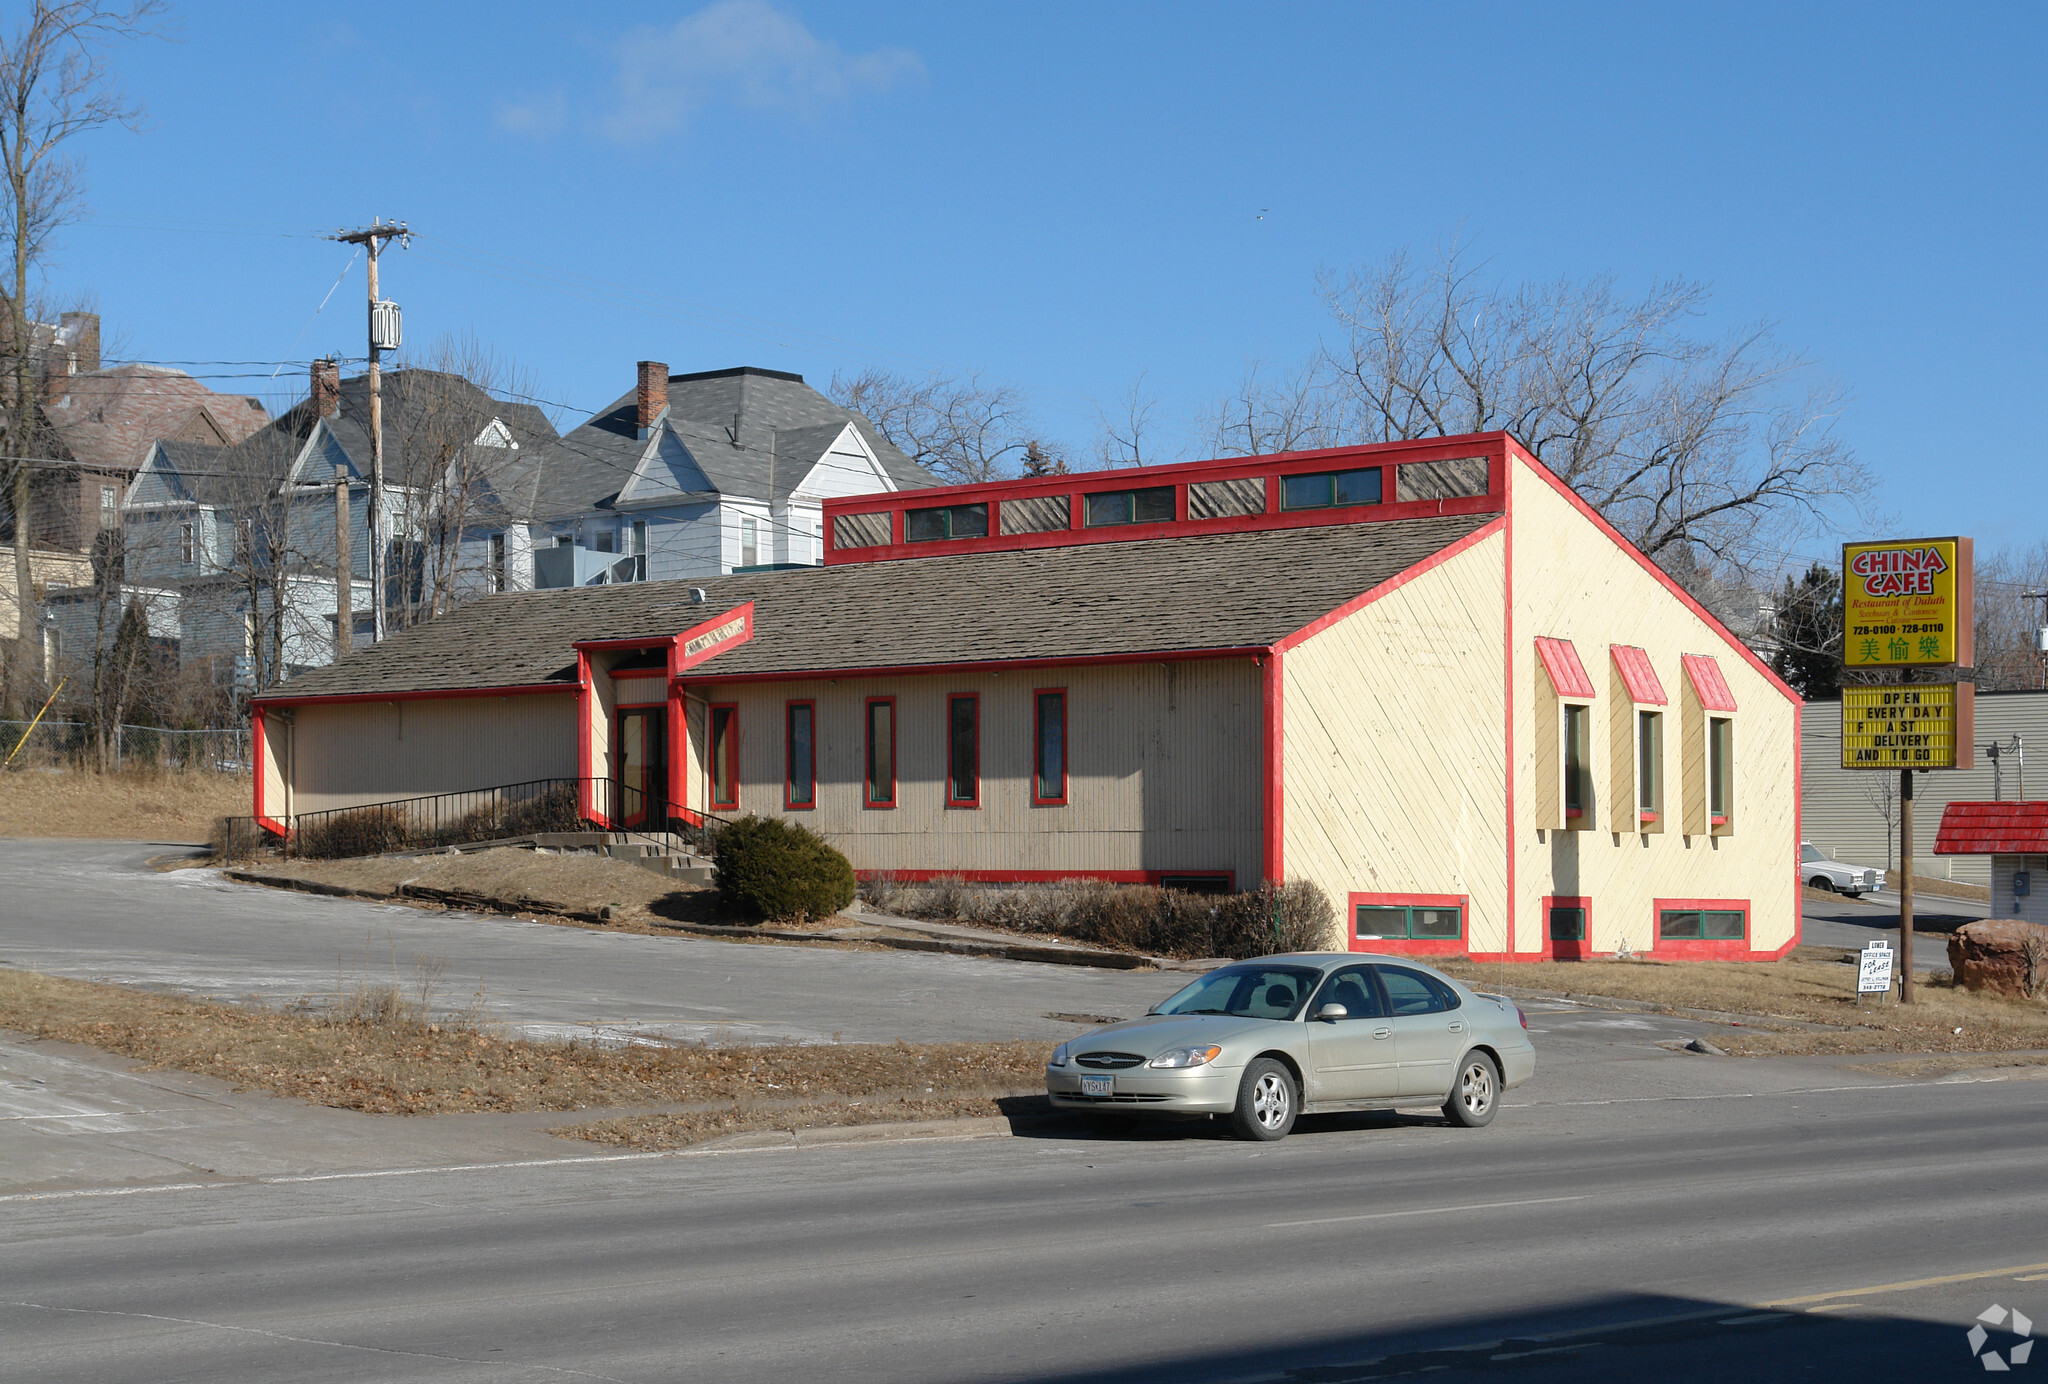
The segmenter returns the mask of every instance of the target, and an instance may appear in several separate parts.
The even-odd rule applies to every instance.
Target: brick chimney
[[[647,439],[669,408],[668,381],[668,367],[666,363],[642,360],[638,364],[638,378],[636,400],[636,422],[638,437],[643,440]]]
[[[338,361],[334,357],[314,360],[311,366],[311,397],[319,417],[326,418],[338,414],[340,385]]]

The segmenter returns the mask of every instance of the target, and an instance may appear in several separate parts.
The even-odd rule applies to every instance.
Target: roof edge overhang
[[[519,695],[574,694],[580,690],[581,683],[573,681],[469,688],[393,690],[377,692],[293,695],[289,693],[257,696],[251,699],[253,705],[269,708],[312,705],[416,700],[506,697]]]
[[[810,681],[865,677],[899,677],[1038,669],[1050,667],[1077,667],[1245,658],[1262,659],[1275,652],[1273,646],[1247,645],[1175,650],[1156,650],[1109,654],[1026,658],[742,673],[723,676],[685,676],[678,681],[703,685],[793,681]]]

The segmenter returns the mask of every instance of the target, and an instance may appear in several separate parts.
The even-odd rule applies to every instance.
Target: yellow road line
[[[1947,1275],[1789,1298],[1757,1304],[1758,1308],[1789,1307],[1847,1297],[1857,1297],[1910,1290],[1995,1277],[2014,1277],[2048,1269],[2048,1262],[1999,1269]]]

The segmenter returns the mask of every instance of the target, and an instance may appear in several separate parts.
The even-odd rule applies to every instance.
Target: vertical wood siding
[[[1512,523],[1516,715],[1515,942],[1519,954],[1540,953],[1547,944],[1540,902],[1545,895],[1583,895],[1592,899],[1590,951],[1610,954],[1623,939],[1640,952],[1654,948],[1656,898],[1748,899],[1751,904],[1751,952],[1775,952],[1793,940],[1798,913],[1793,757],[1799,750],[1799,709],[1722,638],[1523,463],[1515,462]],[[1631,831],[1618,804],[1595,831],[1545,831],[1529,814],[1538,767],[1536,699],[1526,694],[1541,672],[1532,643],[1536,636],[1572,638],[1602,694],[1593,707],[1594,782],[1621,783],[1623,770],[1609,761],[1621,745],[1634,743],[1611,725],[1611,718],[1635,714],[1616,680],[1593,672],[1594,659],[1611,665],[1610,644],[1644,648],[1672,700],[1664,726],[1665,809],[1679,819],[1661,834]],[[1725,835],[1705,834],[1704,717],[1680,663],[1681,653],[1711,653],[1736,697],[1734,791],[1741,815]]]
[[[1287,876],[1315,881],[1342,916],[1348,892],[1468,894],[1467,940],[1474,951],[1501,950],[1506,899],[1504,691],[1501,673],[1504,537],[1496,534],[1306,640],[1285,655],[1285,865]],[[1328,945],[1346,946],[1341,932]]]
[[[807,682],[691,686],[692,698],[739,704],[740,805],[735,815],[751,813],[800,820],[842,848],[859,870],[1022,871],[1232,871],[1241,885],[1257,881],[1261,848],[1259,676],[1249,658]],[[1032,806],[1034,690],[1067,689],[1069,800],[1064,806]],[[979,808],[945,807],[947,697],[958,692],[979,695],[981,792]],[[864,707],[870,696],[896,697],[898,807],[863,807]],[[817,808],[789,813],[783,808],[785,704],[790,699],[816,699]],[[691,701],[693,804],[702,800],[702,707]]]
[[[576,774],[576,697],[566,694],[306,705],[295,709],[295,763],[297,784],[292,811],[302,813],[410,797],[481,788]]]

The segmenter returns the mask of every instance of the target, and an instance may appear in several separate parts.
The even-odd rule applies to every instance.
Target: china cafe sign
[[[1972,757],[1974,686],[1966,674],[1973,658],[1973,551],[1971,538],[1953,537],[1845,544],[1843,551],[1843,663],[1846,668],[1938,668],[1951,670],[1944,680],[1910,681],[1911,673],[1902,671],[1897,682],[1843,687],[1842,767],[1846,769],[1951,769],[1969,766]]]

